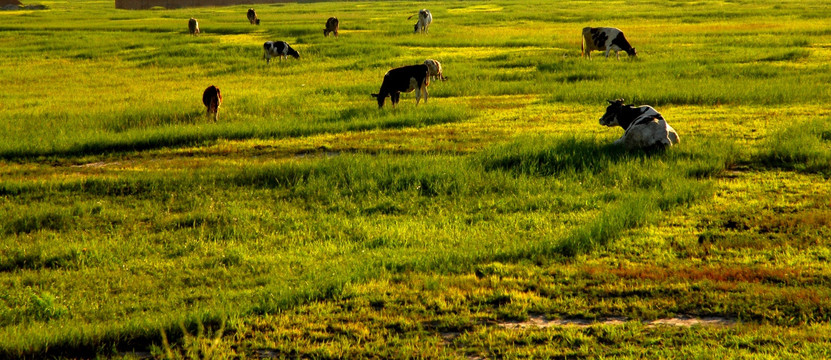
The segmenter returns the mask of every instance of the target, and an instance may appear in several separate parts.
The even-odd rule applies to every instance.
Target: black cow
[[[222,102],[222,98],[221,93],[219,88],[213,85],[207,87],[203,93],[202,101],[207,109],[207,117],[212,113],[214,114],[214,121],[217,121],[218,115],[218,110]]]
[[[597,28],[585,27],[582,31],[582,53],[581,57],[586,56],[591,57],[591,51],[596,50],[605,51],[605,55],[608,59],[610,51],[614,51],[617,58],[619,59],[618,51],[624,51],[630,56],[637,56],[637,51],[629,43],[626,39],[622,31],[616,28],[602,27]]]
[[[410,92],[416,89],[416,106],[419,103],[422,93],[426,104],[428,98],[427,87],[429,84],[429,69],[427,65],[421,64],[419,65],[405,66],[389,70],[385,75],[379,93],[371,95],[377,99],[379,108],[383,107],[386,97],[390,96],[393,107],[398,103],[401,92]]]

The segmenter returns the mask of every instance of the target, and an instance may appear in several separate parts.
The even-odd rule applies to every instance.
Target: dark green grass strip
[[[9,149],[0,151],[0,159],[11,160],[22,160],[43,157],[68,157],[142,151],[209,144],[218,140],[270,139],[309,136],[319,134],[429,126],[463,121],[473,116],[472,110],[464,107],[447,107],[430,111],[421,109],[395,111],[379,110],[371,105],[357,110],[353,109],[339,112],[326,121],[311,123],[298,121],[283,125],[279,123],[272,125],[241,125],[237,123],[221,124],[205,128],[195,127],[166,127],[150,130],[134,130],[105,135],[95,138],[79,140],[74,144],[56,146],[52,149]]]

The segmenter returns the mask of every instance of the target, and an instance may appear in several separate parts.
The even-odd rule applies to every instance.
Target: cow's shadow
[[[504,170],[516,175],[550,176],[559,174],[588,172],[593,173],[600,173],[619,163],[638,161],[656,157],[665,157],[665,151],[656,149],[627,151],[621,146],[604,139],[582,138],[573,137],[564,139],[552,139],[545,137],[522,139],[510,144],[491,149],[481,156],[481,160],[486,170]]]

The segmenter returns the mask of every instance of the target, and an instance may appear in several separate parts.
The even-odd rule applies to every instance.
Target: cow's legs
[[[427,103],[428,97],[428,93],[427,88],[426,86],[422,88],[424,99],[425,104]]]
[[[610,54],[611,49],[607,47],[607,50],[605,52],[605,57],[608,58]]]

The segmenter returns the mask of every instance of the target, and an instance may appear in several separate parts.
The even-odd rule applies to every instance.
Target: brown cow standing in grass
[[[213,112],[214,121],[217,121],[219,108],[222,102],[222,98],[221,93],[219,88],[211,84],[203,93],[202,101],[207,110],[207,117]]]
[[[188,23],[189,33],[194,36],[199,35],[200,31],[197,20],[194,18],[190,18],[190,19]]]
[[[339,20],[335,17],[330,17],[326,22],[324,32],[324,37],[328,37],[329,33],[333,33],[335,37],[338,37],[339,25]]]
[[[251,25],[260,25],[260,20],[257,16],[255,11],[253,8],[249,8],[247,12],[247,17]]]

